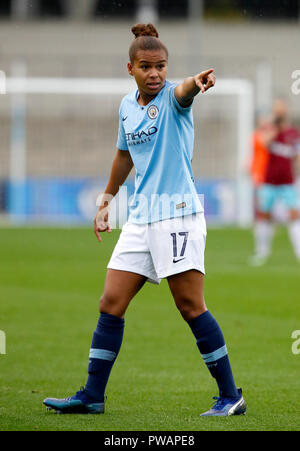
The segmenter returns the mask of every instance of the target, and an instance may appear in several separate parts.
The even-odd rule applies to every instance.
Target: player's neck
[[[157,94],[153,95],[149,95],[140,91],[139,92],[137,99],[138,104],[142,106],[145,106],[150,103],[152,99],[156,97]]]

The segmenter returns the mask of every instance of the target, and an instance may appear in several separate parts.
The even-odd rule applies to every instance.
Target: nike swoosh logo
[[[173,263],[176,263],[181,261],[185,259],[185,258],[185,257],[178,260],[173,259]]]
[[[127,116],[124,118],[122,118],[122,121],[124,121],[129,117]]]

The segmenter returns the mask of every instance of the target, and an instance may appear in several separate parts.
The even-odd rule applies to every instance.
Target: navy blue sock
[[[89,356],[89,363],[88,370],[89,376],[85,388],[86,393],[95,401],[103,402],[105,390],[112,367],[117,357],[122,343],[124,327],[124,319],[105,313],[101,313],[93,338]]]
[[[212,376],[216,379],[219,390],[219,395],[223,397],[239,397],[232,373],[224,338],[221,330],[217,322],[208,310],[202,314],[188,322],[189,325],[197,341],[197,345],[202,356]]]

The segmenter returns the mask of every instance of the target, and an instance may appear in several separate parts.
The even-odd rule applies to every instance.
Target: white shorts
[[[197,270],[205,274],[204,261],[204,256],[206,236],[206,224],[203,212],[182,217],[164,220],[150,224],[138,224],[126,223],[123,227],[118,241],[116,245],[107,268],[112,269],[133,272],[147,277],[148,281],[154,283],[159,284],[162,278],[163,278],[193,269]]]

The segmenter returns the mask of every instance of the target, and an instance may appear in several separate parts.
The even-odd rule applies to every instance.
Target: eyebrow
[[[140,60],[142,61],[139,61],[139,63],[153,63],[150,61],[144,60]],[[157,63],[158,64],[163,62],[167,62],[167,60],[161,60],[155,63]]]

